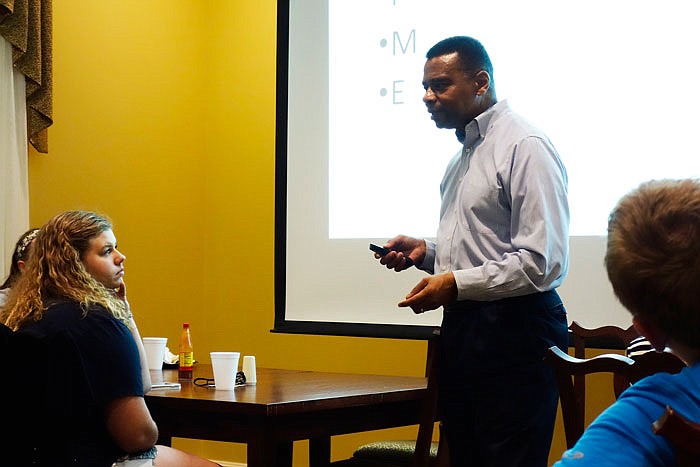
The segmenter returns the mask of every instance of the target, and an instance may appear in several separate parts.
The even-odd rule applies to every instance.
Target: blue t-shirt
[[[52,456],[52,465],[109,466],[123,453],[112,439],[105,425],[104,412],[107,403],[119,398],[144,395],[139,354],[132,334],[126,325],[116,319],[102,307],[94,306],[85,314],[76,302],[62,302],[49,307],[41,321],[27,325],[16,333],[20,339],[24,337],[33,350],[24,353],[29,360],[23,366],[32,368],[42,380],[36,385],[42,392],[37,393],[35,416],[44,419],[34,421],[34,427],[50,427],[34,433],[31,449]],[[33,409],[31,402],[24,405]]]
[[[626,467],[646,467],[675,465],[675,451],[665,437],[653,434],[652,425],[662,414],[668,404],[680,414],[693,421],[700,422],[700,365],[683,369],[679,374],[658,373],[643,379],[624,391],[618,400],[601,414],[585,431],[573,448],[565,452],[561,460],[554,467]]]

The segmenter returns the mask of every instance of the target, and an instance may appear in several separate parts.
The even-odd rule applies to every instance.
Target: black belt
[[[467,300],[456,301],[444,307],[444,312],[465,312],[477,310],[489,304],[498,303],[510,306],[515,306],[536,300],[541,300],[555,304],[560,304],[561,300],[556,290],[548,290],[550,291],[537,292],[530,294],[512,297],[508,297],[491,301]]]

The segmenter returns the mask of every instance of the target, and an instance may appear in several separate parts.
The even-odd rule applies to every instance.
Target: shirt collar
[[[508,104],[505,100],[496,103],[477,116],[467,124],[463,130],[457,130],[456,132],[458,140],[463,143],[465,147],[470,147],[474,145],[476,141],[485,137],[485,134],[494,116],[502,109],[507,108]]]

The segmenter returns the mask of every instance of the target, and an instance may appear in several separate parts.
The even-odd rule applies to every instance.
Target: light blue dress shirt
[[[544,133],[513,112],[505,101],[500,101],[466,125],[462,150],[449,163],[441,185],[441,217],[436,239],[438,244],[427,242],[427,254],[420,268],[436,274],[452,271],[456,280],[459,300],[476,300],[487,301],[551,290],[560,285],[568,271],[568,240],[569,212],[567,196],[567,174],[556,150]]]

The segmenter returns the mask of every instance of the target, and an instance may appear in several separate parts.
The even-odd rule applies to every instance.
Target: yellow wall
[[[143,335],[166,335],[173,351],[182,321],[191,322],[197,360],[206,361],[210,350],[234,350],[257,357],[258,366],[349,372],[422,375],[426,346],[424,342],[395,340],[271,334],[273,319],[273,265],[276,0],[214,0],[190,2],[166,0],[125,0],[116,4],[102,1],[62,0],[54,3],[54,124],[50,130],[50,154],[30,154],[31,222],[38,226],[59,211],[78,208],[98,211],[113,218],[120,248],[126,255],[128,295]],[[243,462],[246,454],[241,445],[178,439],[175,446],[219,460]],[[414,437],[415,428],[333,438],[333,458],[348,457],[356,446],[373,438]],[[295,465],[308,465],[306,443],[295,445]],[[558,457],[563,447],[559,425],[552,456]]]

